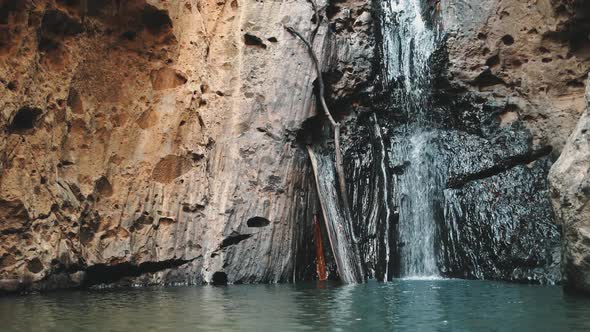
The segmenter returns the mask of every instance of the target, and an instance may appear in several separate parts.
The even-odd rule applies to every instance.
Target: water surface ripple
[[[567,331],[590,330],[590,299],[573,297],[563,294],[559,287],[522,285],[480,281],[446,280],[396,280],[388,283],[372,283],[350,286],[335,284],[259,285],[245,285],[221,287],[183,287],[65,292],[0,298],[0,319],[3,331],[256,331],[484,331]]]

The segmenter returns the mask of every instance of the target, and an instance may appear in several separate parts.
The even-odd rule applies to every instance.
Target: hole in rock
[[[71,7],[78,7],[79,9],[80,4],[80,0],[57,0],[57,2],[66,6]]]
[[[341,9],[340,7],[330,2],[330,3],[326,9],[326,15],[328,19],[331,19],[339,13]]]
[[[321,115],[319,116],[317,115],[312,117],[305,120],[302,124],[300,129],[296,133],[296,141],[303,146],[308,145],[321,140],[323,136],[323,123]]]
[[[224,239],[221,244],[220,249],[230,246],[235,245],[253,236],[251,235],[253,234],[232,234]]]
[[[262,217],[256,216],[247,220],[247,226],[250,227],[265,227],[269,225],[270,223],[271,222],[267,219]]]
[[[122,33],[121,36],[124,39],[129,40],[131,41],[136,39],[137,33],[134,31],[129,30]]]
[[[166,10],[160,10],[154,7],[147,5],[144,9],[142,15],[142,22],[149,32],[153,34],[158,34],[167,31],[172,28],[172,22]]]
[[[510,45],[514,44],[514,38],[510,35],[504,35],[501,39],[501,40],[504,44],[509,46]]]
[[[493,56],[489,58],[488,58],[485,64],[486,64],[486,66],[492,67],[496,65],[500,62],[500,59],[498,54],[497,54]]]
[[[219,271],[217,272],[215,272],[212,277],[211,284],[217,286],[227,285],[228,281],[227,273]]]
[[[265,49],[268,47],[263,43],[262,39],[254,35],[247,33],[245,33],[244,36],[244,41],[246,45],[253,46],[261,47],[261,48]]]
[[[16,114],[10,124],[9,129],[10,132],[21,132],[29,130],[34,128],[38,119],[39,115],[43,112],[37,108],[26,107],[22,107]]]
[[[58,48],[60,44],[60,40],[66,37],[80,34],[83,30],[82,24],[78,21],[70,16],[66,13],[59,10],[48,10],[43,16],[41,25],[39,29],[39,34],[38,48],[42,51],[50,51]]]
[[[59,47],[59,43],[58,43],[53,40],[49,38],[43,37],[41,37],[39,41],[38,46],[39,50],[44,51],[49,51],[57,49]]]
[[[273,37],[271,37],[267,39],[268,41],[274,43],[278,42],[277,38]]]
[[[474,84],[480,87],[489,87],[495,85],[502,84],[506,84],[502,79],[492,73],[490,69],[486,69],[477,77],[473,80],[473,84]]]
[[[102,196],[108,197],[112,195],[113,194],[113,190],[112,186],[108,180],[105,176],[101,176],[95,183],[95,191]]]
[[[136,265],[129,262],[125,262],[118,264],[110,265],[102,264],[98,264],[90,266],[86,269],[86,278],[83,282],[86,287],[99,284],[107,284],[119,281],[119,280],[130,277],[137,277],[144,274],[153,273],[181,266],[191,262],[193,260],[175,259],[169,259],[171,260],[157,261],[149,261]]]
[[[60,10],[48,10],[43,17],[41,27],[40,26],[41,32],[46,32],[51,33],[57,35],[69,36],[78,34],[82,32],[83,30],[81,23]]]
[[[18,87],[17,86],[16,82],[12,81],[10,82],[8,82],[6,86],[8,90],[12,91],[16,91]]]
[[[42,271],[44,268],[43,264],[42,263],[39,259],[40,258],[35,258],[33,259],[27,263],[27,268],[30,272],[34,273],[38,273]]]
[[[19,1],[0,1],[0,24],[5,25],[9,24],[9,17],[11,13],[22,7],[22,3],[19,7]]]
[[[577,80],[571,80],[566,83],[566,86],[576,88],[583,88],[585,87],[585,83],[581,82]]]

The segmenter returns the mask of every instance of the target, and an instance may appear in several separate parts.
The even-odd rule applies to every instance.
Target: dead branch
[[[317,58],[310,43],[298,32],[294,28],[286,26],[285,29],[292,34],[298,38],[303,42],[306,47],[311,58],[314,64],[318,77],[319,96],[323,111],[328,118],[333,128],[337,127],[337,123],[332,116],[326,103],[324,96],[325,92],[325,88],[318,59]]]
[[[309,0],[311,4],[314,11],[314,13],[316,24],[314,30],[312,30],[312,33],[310,39],[310,44],[313,44],[321,23],[321,18],[319,14],[318,7],[315,1],[316,0]]]
[[[348,283],[355,283],[364,281],[364,273],[359,269],[358,260],[358,256],[355,252],[356,245],[350,238],[348,231],[346,216],[341,210],[335,210],[330,208],[330,195],[325,192],[331,190],[329,187],[334,185],[333,173],[320,175],[320,169],[324,169],[328,165],[322,158],[315,154],[312,147],[308,145],[307,148],[312,168],[319,200],[321,204],[321,211],[323,215],[330,246],[337,268],[341,281]]]

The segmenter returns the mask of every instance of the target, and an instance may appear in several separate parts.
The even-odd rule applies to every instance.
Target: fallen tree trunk
[[[354,280],[350,280],[345,282],[364,282],[364,273],[358,248],[358,241],[354,233],[352,222],[352,216],[349,205],[343,164],[342,149],[340,143],[340,124],[336,122],[329,109],[325,99],[325,87],[319,62],[317,57],[310,42],[292,27],[284,27],[287,31],[302,41],[306,48],[312,60],[317,74],[318,90],[318,97],[324,113],[328,119],[334,132],[335,148],[334,146],[335,158],[335,166],[339,191],[339,196],[343,211],[343,218],[340,223],[347,241],[350,242],[353,257],[350,257],[355,272]],[[313,0],[310,0],[313,8],[316,19],[316,24],[310,39],[312,43],[319,28],[320,21],[317,6]],[[310,148],[309,150],[311,159],[313,153]],[[343,272],[339,267],[339,272],[342,276]],[[317,184],[317,169],[315,169],[316,179]],[[341,254],[334,252],[335,257]],[[329,219],[325,218],[328,225]],[[333,251],[336,249],[332,246]]]
[[[321,207],[331,248],[333,253],[340,278],[344,283],[359,283],[364,281],[364,274],[357,250],[357,245],[351,237],[349,225],[349,217],[340,206],[336,178],[334,173],[333,162],[331,157],[320,154],[316,154],[311,146],[307,147],[311,163]]]

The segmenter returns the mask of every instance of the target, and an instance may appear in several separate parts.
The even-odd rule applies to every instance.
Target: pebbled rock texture
[[[299,130],[316,115],[314,90],[315,70],[304,47],[282,27],[289,24],[308,36],[313,25],[311,5],[305,1],[174,1],[142,0],[122,1],[76,0],[1,1],[0,13],[0,290],[13,291],[114,284],[226,283],[275,282],[309,278],[313,275],[312,208],[316,198],[305,147],[297,142]],[[365,79],[372,69],[373,44],[370,2],[345,1],[329,5],[320,0],[321,8],[329,7],[313,46],[326,73],[330,73],[331,101],[344,100],[367,89]]]
[[[450,91],[466,91],[505,106],[507,114],[503,120],[510,122],[511,118],[521,120],[533,135],[534,146],[553,146],[552,160],[557,158],[584,109],[584,91],[586,75],[590,69],[590,51],[588,37],[590,30],[590,4],[583,0],[539,0],[531,1],[509,0],[452,0],[448,1],[435,1],[442,26],[449,35],[446,44],[448,52],[449,66],[445,77],[450,81]]]

